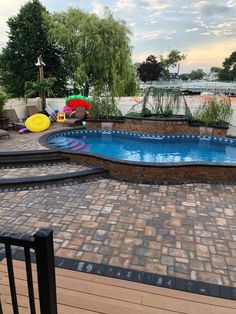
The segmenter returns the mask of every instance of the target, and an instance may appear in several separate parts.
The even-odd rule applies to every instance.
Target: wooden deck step
[[[157,287],[94,275],[88,274],[57,268],[56,274],[58,309],[60,314],[87,314],[91,313],[122,314],[172,314],[176,313],[197,314],[201,313],[214,314],[236,314],[236,302],[234,301],[210,297]],[[24,263],[19,261],[14,261],[14,266],[20,313],[29,313],[28,304],[28,295]],[[8,284],[8,279],[5,260],[0,263],[0,291],[2,303],[6,313],[12,313],[10,294]],[[33,264],[33,281],[37,283],[36,268]],[[37,286],[35,283],[35,296],[38,298]],[[37,298],[37,308],[39,314],[39,303]]]

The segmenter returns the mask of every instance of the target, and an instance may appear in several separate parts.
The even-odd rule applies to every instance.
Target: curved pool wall
[[[220,163],[198,162],[151,163],[146,163],[131,161],[120,160],[86,152],[80,151],[70,151],[53,147],[53,151],[57,150],[62,155],[69,156],[74,161],[89,163],[109,169],[110,175],[113,177],[125,180],[136,180],[149,183],[162,182],[180,183],[183,182],[207,182],[218,181],[236,182],[236,163]],[[95,131],[75,129],[50,133],[41,137],[40,139],[40,143],[45,146],[52,149],[52,146],[48,143],[50,139],[60,137],[75,135],[76,133],[83,134],[89,133]],[[235,140],[229,138],[207,137],[199,137],[201,138],[216,141],[223,143],[224,141],[233,143]],[[143,136],[143,134],[120,131],[121,134],[135,136]],[[190,137],[193,135],[177,135],[176,138],[185,137]],[[94,132],[110,132],[112,131],[97,130]],[[154,136],[150,134],[150,139]],[[174,138],[175,136],[170,136]]]

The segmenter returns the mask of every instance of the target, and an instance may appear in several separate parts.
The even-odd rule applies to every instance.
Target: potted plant
[[[199,127],[199,131],[201,135],[212,135],[214,130],[215,129],[228,130],[228,124],[232,115],[232,110],[231,105],[230,98],[226,96],[207,96],[204,101],[193,115],[193,120],[191,121],[191,125]]]
[[[8,127],[8,118],[4,117],[4,107],[7,100],[7,95],[5,93],[1,92],[0,93],[0,128],[3,129],[7,129]]]
[[[204,102],[198,109],[194,114],[193,119],[199,123],[199,122],[204,125],[208,127],[216,127],[214,126],[227,127],[228,123],[232,115],[232,110],[231,105],[230,98],[226,96],[209,96],[207,97],[206,97]]]

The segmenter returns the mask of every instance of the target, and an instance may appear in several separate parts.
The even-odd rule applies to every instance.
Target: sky
[[[105,8],[109,7],[116,19],[124,20],[131,29],[133,34],[131,38],[131,43],[133,47],[132,58],[133,62],[142,62],[151,54],[156,56],[167,55],[172,49],[176,49],[187,56],[185,60],[181,62],[180,69],[180,73],[187,73],[194,69],[201,68],[207,73],[212,66],[222,66],[222,62],[236,49],[236,0],[206,0],[202,1],[190,0],[90,0],[40,0],[49,12],[55,12],[65,11],[70,7],[75,7],[86,11],[95,13],[103,18]],[[0,7],[0,50],[5,46],[8,39],[7,34],[8,28],[6,23],[9,17],[17,15],[21,6],[25,4],[29,0],[1,0]]]

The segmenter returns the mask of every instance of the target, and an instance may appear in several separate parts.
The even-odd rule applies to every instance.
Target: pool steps
[[[82,181],[93,178],[97,178],[109,175],[109,170],[97,166],[91,165],[86,164],[90,169],[76,171],[68,173],[62,173],[50,175],[37,176],[21,177],[3,179],[2,180],[0,176],[0,192],[15,190],[21,190],[34,188],[39,188],[43,187],[46,188],[58,185],[69,185],[74,184],[77,182]],[[50,166],[56,164],[70,163],[70,158],[65,156],[60,156],[58,152],[49,151],[43,150],[45,151],[13,152],[0,152],[0,168],[17,168],[34,167],[40,164]],[[74,146],[76,149],[80,146],[78,144]],[[83,164],[85,163],[78,163],[78,166]],[[84,144],[80,144],[81,146]]]

